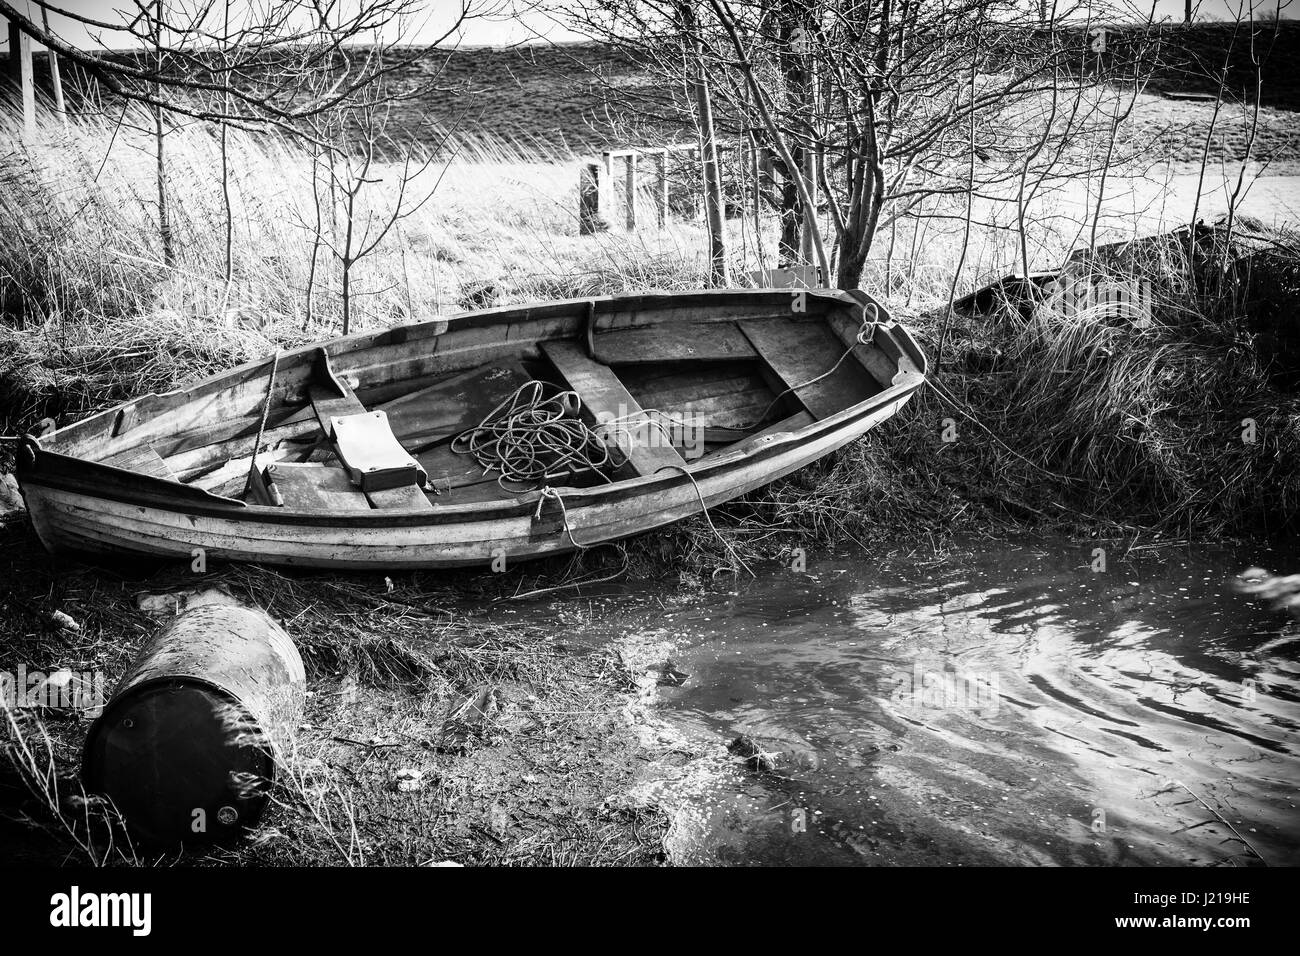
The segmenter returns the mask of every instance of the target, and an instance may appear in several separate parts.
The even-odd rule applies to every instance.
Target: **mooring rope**
[[[540,520],[546,500],[555,500],[559,505],[561,512],[564,530],[575,548],[579,550],[587,550],[589,546],[578,542],[574,536],[569,520],[566,504],[560,493],[555,489],[548,485],[543,488],[534,513],[534,521]]]
[[[684,464],[668,464],[657,470],[656,474],[667,469],[677,469],[689,480],[700,502],[702,513],[710,529],[718,540],[727,550],[737,565],[744,568],[752,577],[756,577],[753,571],[743,560],[714,524],[707,504],[700,488],[694,476]]]
[[[612,480],[600,470],[613,463],[605,437],[612,433],[630,431],[630,419],[639,427],[654,426],[666,435],[664,425],[648,415],[653,409],[614,418],[600,424],[605,436],[590,428],[578,417],[582,402],[576,392],[559,390],[548,398],[544,392],[558,387],[534,379],[524,384],[489,413],[479,425],[456,436],[451,445],[453,452],[471,455],[486,472],[501,471],[496,481],[504,488],[503,482],[534,483],[578,472],[594,471],[607,481]],[[539,521],[548,500],[559,505],[563,533],[578,552],[594,547],[576,540],[564,496],[548,483],[542,486],[532,518]],[[707,502],[692,472],[684,465],[671,464],[657,470],[677,469],[690,481],[710,530],[732,557],[735,567],[754,573],[713,523]]]
[[[578,416],[582,401],[575,391],[559,390],[547,398],[545,389],[558,387],[533,379],[521,386],[487,415],[479,425],[456,436],[451,445],[453,452],[471,455],[487,473],[500,472],[496,482],[503,488],[509,482],[531,486],[563,476],[590,471],[610,482],[603,469],[613,464],[607,443]]]

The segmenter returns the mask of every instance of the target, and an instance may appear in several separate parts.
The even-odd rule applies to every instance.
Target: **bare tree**
[[[716,132],[708,72],[701,47],[695,37],[695,14],[692,4],[683,0],[677,0],[677,14],[681,21],[683,34],[688,41],[687,56],[692,61],[690,83],[693,93],[703,177],[705,214],[710,240],[711,277],[715,284],[726,286],[729,280],[724,231],[724,214]]]
[[[154,127],[156,158],[156,176],[158,221],[164,264],[169,267],[175,264],[175,248],[169,213],[168,200],[165,142],[165,130],[159,83],[155,81],[153,85],[154,101],[151,105]],[[149,17],[152,26],[151,43],[155,73],[162,76],[165,68],[165,57],[162,35],[162,28],[166,12],[164,0],[155,0],[141,10],[140,18]]]
[[[957,218],[968,197],[1015,196],[1017,188],[1087,175],[1083,145],[1110,139],[1116,119],[1108,84],[1134,85],[1148,64],[1143,27],[1130,29],[1123,55],[1099,55],[1083,22],[1099,22],[1119,10],[1086,0],[1051,5],[971,0],[694,0],[694,18],[673,17],[668,0],[577,0],[567,15],[578,29],[622,47],[664,81],[658,89],[681,88],[683,47],[692,45],[709,71],[719,136],[739,139],[757,129],[783,180],[770,202],[781,218],[781,265],[802,261],[819,266],[825,281],[847,288],[858,286],[878,232],[924,205],[936,214],[948,203]],[[670,116],[674,105],[665,93],[660,112]],[[975,86],[961,81],[975,64]]]
[[[441,132],[433,144],[417,144],[412,136],[398,143],[388,135],[392,107],[380,82],[344,109],[333,114],[333,130],[318,130],[329,143],[313,161],[313,195],[317,203],[313,228],[313,250],[307,298],[311,300],[319,249],[327,249],[339,266],[342,333],[351,332],[356,294],[354,279],[356,266],[379,247],[401,221],[412,215],[430,199],[442,178],[433,171],[450,139],[450,131]],[[330,204],[330,223],[326,223],[319,206],[324,195]]]

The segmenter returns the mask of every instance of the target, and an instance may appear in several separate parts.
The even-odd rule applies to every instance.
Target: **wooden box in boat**
[[[141,398],[24,442],[17,476],[41,541],[52,551],[185,557],[202,548],[208,559],[341,568],[413,568],[480,565],[532,558],[629,536],[675,522],[788,474],[856,438],[897,411],[924,382],[925,360],[910,334],[863,292],[763,290],[669,293],[563,301],[482,311],[335,339],[241,366],[182,390]],[[626,439],[611,474],[554,479],[530,490],[508,490],[471,458],[452,450],[451,439],[480,422],[505,396],[532,379],[577,391],[585,418],[634,426],[650,417],[697,422],[693,445]],[[263,415],[266,419],[254,481],[246,480]],[[350,428],[346,435],[333,433],[341,418]]]

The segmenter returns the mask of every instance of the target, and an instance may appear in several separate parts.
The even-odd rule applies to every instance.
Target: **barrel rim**
[[[166,689],[166,685],[199,685],[202,689],[214,692],[239,709],[245,717],[256,726],[256,717],[234,694],[212,681],[201,677],[180,674],[147,678],[124,689],[122,694],[115,694],[89,728],[82,749],[82,761],[81,776],[83,784],[90,793],[103,793],[96,786],[95,774],[100,770],[93,756],[95,744],[107,731],[111,716],[123,706],[133,701],[143,692],[154,692]],[[263,755],[269,772],[266,776],[268,794],[277,777],[277,762],[274,744],[263,730],[261,736],[263,742],[253,747]]]

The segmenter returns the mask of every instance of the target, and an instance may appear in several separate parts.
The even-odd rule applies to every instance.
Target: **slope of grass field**
[[[431,53],[427,60],[392,74],[393,91],[423,89],[419,97],[392,106],[389,132],[396,140],[435,141],[438,127],[547,150],[578,153],[640,143],[648,134],[690,139],[693,129],[651,119],[650,114],[667,114],[681,91],[652,77],[634,55],[607,44],[591,42],[539,43],[507,48],[473,47]],[[1222,23],[1175,24],[1144,31],[1122,25],[1106,27],[1111,61],[1129,61],[1141,54],[1146,84],[1133,115],[1128,134],[1141,141],[1157,136],[1178,161],[1196,162],[1213,117],[1213,103],[1183,97],[1217,97],[1222,82],[1226,113],[1214,122],[1225,129],[1213,140],[1212,159],[1242,159],[1244,134],[1256,95],[1254,58],[1259,59],[1260,109],[1257,158],[1279,164],[1300,162],[1300,137],[1294,115],[1300,108],[1300,23],[1285,20],[1253,26]],[[1039,39],[1019,32],[990,38],[989,64],[1014,57]],[[1081,67],[1097,57],[1088,51],[1091,41],[1082,30],[1064,30],[1065,44],[1078,46]],[[104,107],[103,93],[86,96],[71,94],[81,113]],[[49,92],[49,63],[39,55],[35,61],[37,89]],[[76,91],[79,73],[65,79]]]

